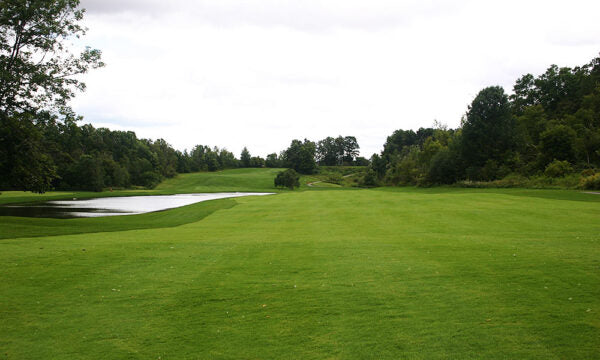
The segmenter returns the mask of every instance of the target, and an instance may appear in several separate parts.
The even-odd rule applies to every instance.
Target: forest
[[[600,165],[600,56],[587,64],[573,68],[552,65],[541,75],[526,74],[516,80],[512,94],[508,96],[502,87],[494,86],[481,90],[469,106],[458,129],[449,129],[436,121],[433,128],[421,128],[416,131],[399,129],[388,137],[380,154],[373,155],[368,173],[362,183],[367,186],[388,185],[413,185],[426,186],[457,183],[473,186],[542,186],[552,184],[561,184],[567,187],[600,188],[600,175],[595,173]]]
[[[44,192],[52,189],[101,191],[105,189],[113,189],[137,187],[152,188],[165,179],[183,173],[241,168],[256,168],[265,167],[276,168],[289,167],[305,174],[317,172],[317,164],[328,165],[334,160],[334,165],[368,164],[368,160],[358,157],[358,144],[355,137],[328,138],[318,142],[293,140],[289,148],[279,154],[269,154],[266,159],[251,155],[247,148],[242,149],[239,159],[225,148],[197,145],[189,152],[176,150],[163,139],[154,140],[138,138],[133,131],[115,131],[105,128],[95,128],[89,124],[78,126],[77,119],[66,118],[61,121],[48,113],[40,113],[37,117],[19,121],[6,117],[0,130],[2,139],[0,157],[0,171],[3,175],[0,179],[0,189],[29,190],[36,192]]]

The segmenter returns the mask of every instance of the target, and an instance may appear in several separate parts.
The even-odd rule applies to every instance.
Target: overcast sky
[[[97,127],[135,131],[139,137],[164,139],[179,150],[189,149],[198,144],[224,147],[238,155],[245,145],[253,155],[263,155],[285,149],[293,138],[319,140],[327,136],[352,135],[357,137],[363,156],[368,157],[381,150],[387,136],[397,129],[416,129],[431,126],[435,119],[454,128],[480,89],[499,84],[509,93],[516,79],[526,73],[541,74],[549,65],[574,66],[586,64],[600,52],[600,2],[594,0],[548,1],[320,0],[81,0],[87,11],[84,23],[90,29],[83,43],[102,50],[107,67],[86,74],[87,92],[78,95],[73,104],[76,111]]]

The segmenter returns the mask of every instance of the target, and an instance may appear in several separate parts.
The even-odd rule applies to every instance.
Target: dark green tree
[[[31,115],[26,113],[16,114],[9,116],[0,112],[0,186],[5,189],[14,189],[30,190],[41,193],[51,189],[53,180],[57,177],[57,169],[50,155],[47,154],[44,145],[43,133],[39,124],[35,124],[31,119]]]
[[[251,167],[251,156],[247,148],[245,147],[244,147],[241,153],[240,159],[241,167],[242,167],[246,168]]]
[[[338,159],[343,152],[343,150],[336,140],[332,137],[328,137],[317,142],[317,151],[316,156],[320,165],[331,166],[338,165]]]
[[[276,153],[272,153],[272,154],[267,155],[265,162],[265,166],[269,168],[278,168],[282,166],[281,161]]]
[[[543,132],[540,136],[540,148],[546,164],[554,160],[564,160],[573,163],[575,160],[575,155],[576,133],[573,129],[565,125],[556,125]]]
[[[299,179],[300,177],[298,173],[292,169],[288,169],[278,173],[274,180],[275,187],[286,187],[292,190],[296,187],[299,187],[300,185]]]
[[[313,142],[306,139],[303,141],[297,140],[293,140],[290,146],[283,154],[283,158],[285,166],[291,168],[300,173],[305,174],[311,174],[316,172],[317,167],[315,159],[316,149],[316,144]]]
[[[506,153],[514,149],[515,125],[507,96],[499,85],[481,90],[470,106],[462,130],[461,146],[462,150],[462,156],[468,168],[474,169],[483,167],[488,160],[493,160],[500,164],[504,162]]]
[[[342,160],[343,164],[348,165],[353,165],[355,158],[359,155],[359,151],[360,147],[357,140],[355,136],[345,136],[343,139],[343,151]]]
[[[260,168],[265,167],[265,161],[263,158],[256,156],[258,157],[252,157],[250,160],[250,162],[249,167],[256,168]]]

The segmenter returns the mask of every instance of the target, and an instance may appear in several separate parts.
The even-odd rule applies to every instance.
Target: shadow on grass
[[[234,207],[238,203],[233,199],[221,199],[202,202],[178,208],[144,214],[90,218],[61,219],[41,218],[0,217],[0,239],[12,239],[17,238],[67,235],[103,232],[111,232],[131,230],[175,227],[186,224],[199,221],[217,211]]]

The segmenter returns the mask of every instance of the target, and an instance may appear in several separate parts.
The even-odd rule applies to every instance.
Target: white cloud
[[[210,24],[216,26],[237,26],[242,25],[279,26],[311,31],[338,28],[350,28],[375,29],[400,26],[424,18],[429,18],[439,15],[446,15],[463,7],[468,1],[453,2],[430,0],[379,0],[375,1],[353,0],[338,1],[326,0],[264,0],[258,1],[236,0],[172,0],[168,1],[158,0],[83,0],[81,4],[91,14],[120,14],[125,13],[135,16],[144,15],[163,18],[184,14],[199,24]]]
[[[243,146],[260,155],[282,150],[295,138],[321,139],[326,136],[356,135],[366,157],[378,151],[393,130],[432,125],[434,118],[455,128],[469,103],[484,86],[501,85],[509,92],[517,77],[527,72],[541,73],[552,63],[567,66],[582,65],[598,54],[600,31],[592,14],[597,14],[600,6],[577,0],[566,9],[557,2],[526,2],[507,1],[500,3],[465,1],[454,2],[430,1],[232,1],[104,1],[86,0],[81,4],[89,9],[86,25],[91,29],[84,41],[102,50],[107,67],[85,75],[89,90],[74,101],[75,109],[93,123],[135,130],[140,136],[165,139],[181,150],[199,144],[224,146],[238,154]],[[576,16],[574,9],[585,4],[589,10],[582,16]]]

